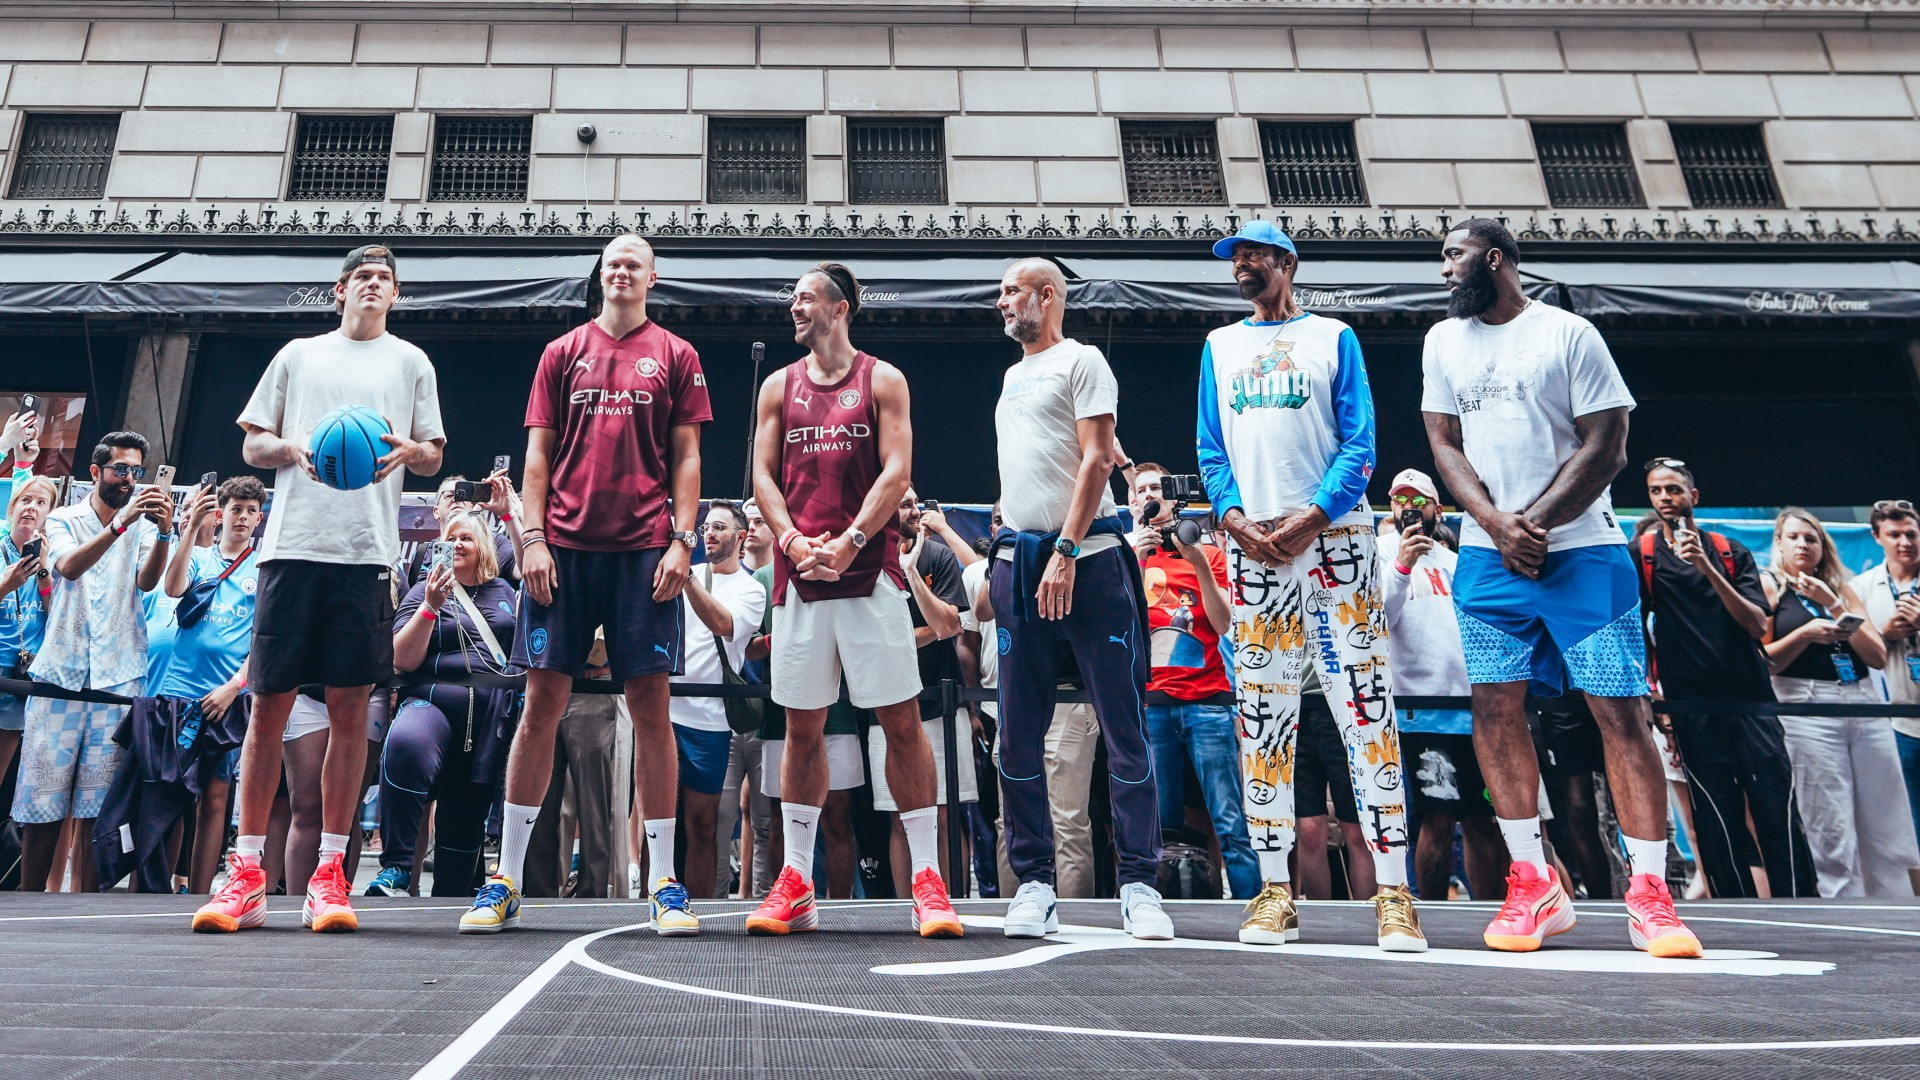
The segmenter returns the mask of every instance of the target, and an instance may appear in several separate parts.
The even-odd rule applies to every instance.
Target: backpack
[[[1163,897],[1170,899],[1198,899],[1217,900],[1223,896],[1221,872],[1204,843],[1194,843],[1197,839],[1188,829],[1177,827],[1163,830],[1163,849],[1155,885]]]
[[[1650,610],[1653,594],[1655,552],[1657,547],[1656,530],[1650,529],[1640,536],[1638,544],[1643,600]],[[1736,578],[1736,570],[1731,545],[1726,537],[1716,532],[1703,531],[1702,535],[1716,552],[1729,582]],[[1657,657],[1650,641],[1647,652],[1649,687],[1658,686]]]

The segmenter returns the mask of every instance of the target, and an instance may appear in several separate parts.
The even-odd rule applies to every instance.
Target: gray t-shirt
[[[394,431],[418,442],[445,438],[434,368],[421,349],[388,333],[368,341],[355,341],[338,331],[290,342],[274,358],[237,421],[243,426],[253,425],[306,446],[315,425],[328,413],[341,406],[367,406],[382,415]],[[353,491],[336,490],[310,478],[297,464],[277,469],[271,506],[259,561],[284,559],[336,564],[394,566],[400,559],[398,515],[405,470],[398,470],[384,480]]]

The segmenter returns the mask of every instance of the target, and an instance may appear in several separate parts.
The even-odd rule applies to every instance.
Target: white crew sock
[[[508,802],[503,808],[502,833],[498,875],[508,879],[517,889],[522,879],[524,860],[531,833],[538,819],[540,809],[539,805],[519,805]]]
[[[344,834],[335,834],[322,832],[318,849],[320,858],[324,862],[329,854],[338,854],[344,856],[347,848],[348,837]]]
[[[1650,875],[1657,880],[1665,881],[1667,842],[1665,838],[1654,840],[1636,839],[1623,833],[1622,837],[1628,854],[1631,875],[1638,876],[1643,874]]]
[[[785,866],[794,869],[804,882],[811,884],[817,831],[821,808],[783,802],[779,807],[784,815]]]
[[[938,807],[930,806],[914,810],[900,812],[899,816],[906,838],[912,862],[911,877],[917,877],[923,869],[934,869],[938,874]]]
[[[265,835],[255,836],[243,835],[236,838],[236,852],[243,862],[256,866],[261,865],[264,855],[266,840]]]
[[[1257,853],[1261,873],[1264,883],[1288,884],[1290,879],[1287,862],[1288,852],[1284,850],[1276,851],[1262,850]]]
[[[676,818],[669,817],[662,819],[643,819],[643,826],[652,877],[657,880],[664,878],[677,880],[674,871],[674,855]]]
[[[1540,819],[1537,815],[1523,819],[1508,819],[1495,817],[1510,854],[1510,861],[1514,863],[1526,862],[1532,866],[1541,880],[1547,880],[1549,868],[1544,855],[1544,846]]]

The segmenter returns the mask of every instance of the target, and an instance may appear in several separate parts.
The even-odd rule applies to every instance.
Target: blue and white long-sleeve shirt
[[[1374,410],[1361,350],[1353,330],[1338,320],[1306,312],[1286,322],[1242,321],[1210,332],[1203,353],[1199,386],[1197,445],[1200,472],[1216,514],[1237,507],[1255,521],[1265,521],[1319,506],[1334,524],[1372,523],[1365,493],[1375,462]]]

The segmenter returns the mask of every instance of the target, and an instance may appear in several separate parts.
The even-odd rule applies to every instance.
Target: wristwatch
[[[1078,558],[1081,550],[1080,545],[1063,536],[1057,539],[1053,545],[1056,552],[1068,558]]]
[[[870,540],[868,536],[856,528],[850,526],[846,531],[845,535],[856,549],[864,548]]]
[[[687,531],[674,531],[670,533],[670,540],[681,543],[690,549],[697,545],[698,535],[695,531],[689,530]]]

